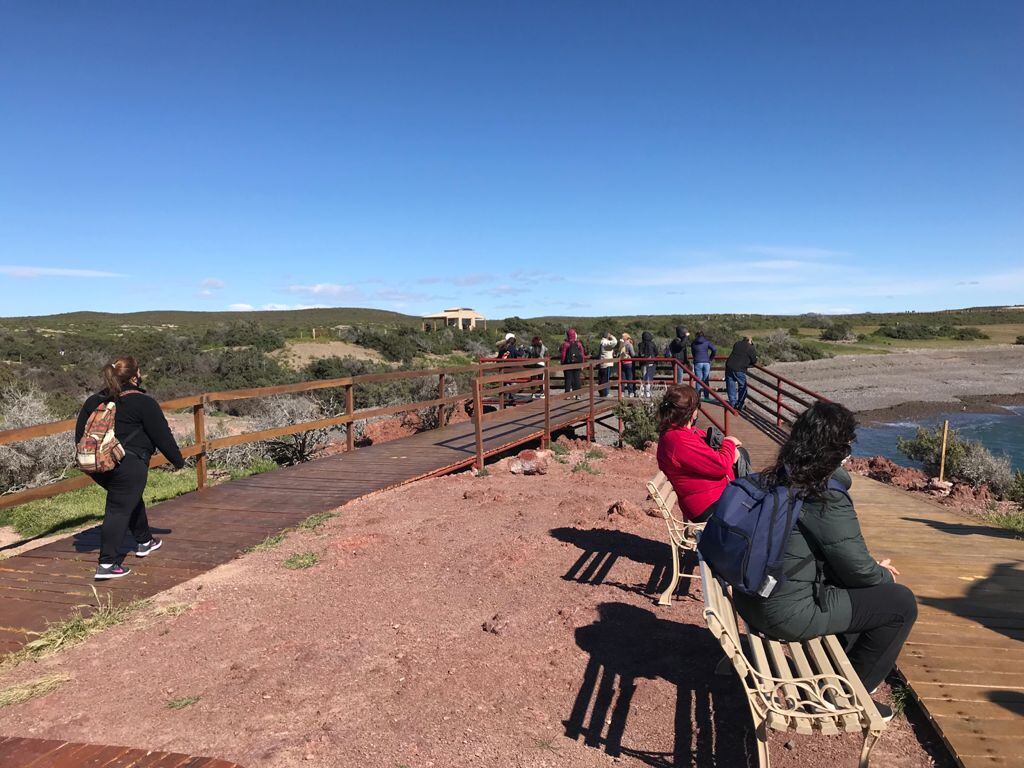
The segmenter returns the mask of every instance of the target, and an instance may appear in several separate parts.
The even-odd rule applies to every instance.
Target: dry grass
[[[70,679],[67,675],[53,674],[42,677],[30,682],[16,685],[0,690],[0,708],[15,705],[48,694]]]

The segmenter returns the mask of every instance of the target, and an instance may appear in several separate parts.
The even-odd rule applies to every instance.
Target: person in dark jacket
[[[683,383],[686,373],[683,367],[689,365],[690,334],[685,326],[676,326],[676,335],[668,344],[665,351],[665,356],[673,358],[683,364],[675,366],[675,381],[677,385]]]
[[[738,410],[743,410],[747,394],[747,369],[757,363],[756,350],[749,335],[736,342],[735,343],[726,361],[725,372],[726,389],[730,405]]]
[[[143,558],[161,547],[163,542],[153,537],[150,531],[143,495],[148,477],[149,461],[157,449],[178,469],[184,467],[184,459],[158,403],[141,388],[141,371],[135,358],[128,356],[119,358],[103,368],[104,389],[86,400],[78,417],[75,438],[76,444],[81,440],[88,419],[101,403],[113,401],[116,405],[114,434],[125,450],[125,456],[112,471],[92,475],[93,479],[108,492],[101,530],[101,548],[95,579],[100,580],[119,578],[130,574],[130,569],[123,566],[119,551],[129,530],[136,541],[134,554]]]
[[[641,336],[641,341],[637,350],[638,356],[641,360],[640,369],[642,383],[641,396],[648,398],[652,396],[652,387],[656,371],[656,363],[652,360],[658,356],[658,350],[651,332],[644,331]]]
[[[584,346],[578,339],[576,330],[570,327],[566,333],[566,339],[560,346],[560,361],[562,365],[581,363],[586,361],[586,354]],[[574,369],[564,371],[565,383],[565,392],[575,391],[581,389],[581,369]]]
[[[735,593],[736,608],[749,624],[767,636],[786,641],[800,641],[831,634],[855,636],[847,651],[848,657],[868,691],[872,692],[889,674],[918,614],[914,594],[905,586],[895,583],[894,577],[900,573],[887,560],[877,561],[868,552],[849,493],[852,477],[840,466],[849,457],[857,423],[852,413],[840,404],[818,402],[798,417],[773,466],[761,474],[761,482],[770,487],[786,486],[803,498],[801,515],[788,540],[782,568],[788,579],[766,598]],[[892,717],[888,707],[878,705],[883,716]],[[830,477],[846,490],[829,487]]]
[[[703,330],[699,330],[696,337],[691,346],[694,372],[702,384],[697,386],[698,392],[706,399],[710,399],[710,380],[712,363],[717,353],[717,348],[705,335]]]

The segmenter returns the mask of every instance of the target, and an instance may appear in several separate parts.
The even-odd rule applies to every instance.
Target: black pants
[[[94,475],[94,480],[107,491],[105,511],[101,529],[101,547],[99,560],[100,564],[112,564],[120,561],[119,551],[124,541],[126,531],[130,531],[138,543],[149,542],[152,538],[148,522],[143,496],[148,477],[148,463],[129,453],[111,472]]]
[[[852,589],[847,590],[853,607],[853,617],[845,633],[847,642],[847,654],[853,667],[869,692],[879,685],[891,671],[917,617],[917,602],[910,588],[900,584],[883,584],[872,587]]]
[[[612,368],[610,367],[599,367],[598,374],[598,379],[599,385],[603,385],[599,392],[599,396],[604,397],[608,397],[610,389],[608,385],[611,376]]]
[[[564,371],[565,381],[565,391],[567,392],[581,389],[581,370],[578,369]]]

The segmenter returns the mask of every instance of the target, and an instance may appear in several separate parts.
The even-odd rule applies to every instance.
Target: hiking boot
[[[131,570],[119,564],[98,564],[94,578],[96,580],[104,580],[120,578],[129,575]]]
[[[872,699],[878,711],[884,722],[888,723],[892,720],[895,714],[893,710],[890,706],[876,700]]]
[[[139,557],[144,557],[162,546],[162,540],[154,538],[149,541],[150,542],[138,544],[134,554]]]

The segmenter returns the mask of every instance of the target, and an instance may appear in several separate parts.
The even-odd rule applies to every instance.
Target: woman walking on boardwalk
[[[653,334],[648,331],[643,331],[638,349],[638,354],[642,385],[641,393],[643,397],[649,398],[652,394],[652,388],[656,370],[656,363],[653,359],[658,357],[658,350],[653,338]]]
[[[142,378],[140,367],[133,356],[119,357],[103,369],[104,388],[87,399],[78,417],[75,438],[76,444],[81,441],[88,421],[100,406],[111,403],[115,406],[114,434],[124,450],[124,456],[112,470],[93,474],[93,479],[108,492],[101,530],[101,548],[95,579],[102,580],[119,578],[130,574],[130,569],[123,566],[119,552],[127,531],[131,531],[136,543],[134,554],[143,558],[162,546],[162,541],[153,537],[150,531],[143,496],[147,481],[150,457],[158,449],[178,470],[184,466],[184,460],[159,404],[141,388]]]
[[[782,568],[787,578],[766,599],[735,592],[736,607],[745,620],[765,635],[785,641],[801,641],[825,635],[842,634],[854,639],[846,653],[867,690],[872,693],[890,672],[917,616],[916,598],[909,588],[894,582],[899,573],[888,560],[876,561],[867,549],[850,495],[851,477],[841,465],[849,457],[857,423],[851,411],[838,404],[818,402],[798,417],[773,466],[761,473],[761,484],[771,488],[784,486],[804,499],[800,516],[788,540]],[[878,703],[879,712],[888,720],[892,715],[891,708]]]

